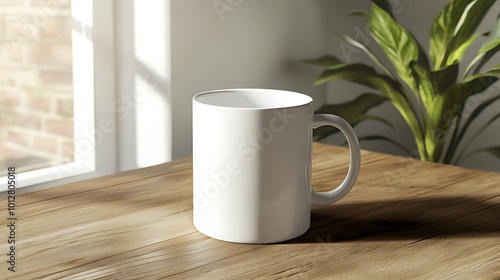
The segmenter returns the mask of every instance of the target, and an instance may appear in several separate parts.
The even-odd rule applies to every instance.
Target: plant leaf
[[[369,110],[377,106],[388,100],[388,98],[379,94],[365,93],[354,99],[354,100],[339,104],[324,105],[315,112],[321,114],[325,113],[338,115],[344,119],[353,126],[357,125],[360,122],[367,119],[377,120],[385,123],[392,127],[390,123],[384,119],[364,114]],[[321,127],[314,130],[315,140],[319,140],[337,132],[337,129],[330,127]]]
[[[375,69],[371,67],[364,64],[358,63],[353,64],[349,64],[334,68],[325,70],[317,79],[313,85],[318,85],[326,82],[332,80],[339,80],[337,79],[345,80],[362,84],[376,89],[380,89],[378,81],[382,80],[391,85],[395,88],[402,89],[401,85],[394,80],[384,75],[378,74]]]
[[[370,13],[364,10],[355,10],[349,13],[348,14],[348,15],[359,16],[364,16],[369,18],[370,17]]]
[[[500,64],[496,66],[486,71],[486,72],[474,75],[462,81],[465,83],[473,82],[478,79],[488,77],[500,78]],[[488,88],[490,85],[492,84],[488,84]]]
[[[373,37],[381,47],[395,68],[398,74],[405,83],[417,94],[417,90],[414,78],[412,74],[412,70],[408,67],[411,61],[419,61],[419,48],[413,36],[405,29],[389,14],[377,5],[375,2],[372,6],[372,11],[370,23],[370,30]]]
[[[338,35],[344,39],[350,44],[360,49],[366,53],[386,74],[393,79],[394,79],[394,77],[390,72],[383,64],[373,53],[368,47],[361,43],[362,42],[357,41],[348,35],[343,33],[338,33]]]
[[[495,54],[500,50],[500,18],[499,18],[494,28],[489,34],[487,40],[483,44],[473,60],[468,66],[464,74],[464,78],[472,67],[479,61],[479,62],[475,69],[474,74],[477,74],[488,60]]]
[[[315,113],[322,114],[326,113],[329,114],[333,114],[341,116],[341,117],[352,114],[359,114],[367,112],[370,109],[379,105],[388,100],[388,98],[379,94],[369,93],[364,93],[353,100],[344,103],[338,104],[325,105],[318,109]]]
[[[419,52],[418,53],[418,60],[419,64],[428,69],[431,69],[431,65],[430,64],[429,59],[425,50],[418,41],[415,41],[417,44]],[[415,38],[411,32],[409,33]]]
[[[442,62],[446,51],[446,47],[453,37],[455,29],[463,12],[468,4],[475,0],[467,0],[465,1],[452,1],[442,10],[434,21],[431,27],[430,44],[430,54],[432,62],[434,63],[435,69],[438,69]]]
[[[484,73],[470,77],[460,83],[456,83],[452,85],[441,94],[436,96],[433,101],[433,105],[428,112],[428,125],[425,134],[425,145],[427,153],[432,157],[430,161],[438,161],[437,156],[441,155],[444,140],[442,138],[448,130],[453,116],[459,113],[458,111],[448,111],[459,106],[469,97],[482,92],[499,79],[500,75],[500,65]]]
[[[414,136],[420,153],[423,160],[426,157],[422,129],[419,121],[411,106],[403,88],[400,83],[384,75],[379,74],[371,67],[361,64],[351,64],[340,68],[334,69],[328,69],[323,72],[320,77],[316,80],[315,85],[317,85],[332,80],[344,80],[361,84],[380,91],[385,97],[389,98],[405,120],[410,128]]]
[[[399,104],[411,112],[412,110],[408,102],[408,99],[401,84],[385,75],[379,74],[371,67],[364,64],[351,64],[335,69],[328,69],[324,71],[316,81],[314,85],[318,85],[331,80],[344,80],[364,85],[374,89],[380,90],[383,95],[388,98],[391,99],[394,104]]]
[[[322,57],[314,59],[308,60],[303,60],[302,62],[315,65],[327,67],[327,69],[333,69],[349,65],[344,62],[336,57],[332,55],[327,55]]]
[[[478,74],[479,72],[482,68],[489,60],[492,57],[500,50],[500,45],[499,45],[494,48],[481,55],[479,58],[481,59],[477,65],[474,71],[474,75]]]
[[[359,114],[357,115],[344,116],[339,115],[337,115],[341,117],[345,120],[353,127],[360,123],[361,121],[368,120],[375,120],[386,124],[392,128],[394,128],[392,124],[390,122],[383,118],[378,116],[363,114]],[[334,127],[330,126],[324,126],[314,130],[314,140],[317,141],[321,140],[329,136],[338,132],[339,130]]]
[[[500,99],[500,95],[497,95],[485,101],[476,107],[468,118],[467,120],[462,127],[457,135],[457,139],[458,143],[457,144],[459,143],[465,134],[471,123],[478,117],[480,113],[490,105],[496,101]]]
[[[427,156],[426,160],[435,161],[439,160],[435,158],[442,150],[441,144],[436,145],[436,139],[441,136],[434,133],[435,125],[441,125],[446,129],[450,124],[446,122],[441,122],[441,112],[442,108],[440,106],[444,103],[444,98],[440,95],[448,88],[455,83],[458,72],[458,63],[454,64],[440,70],[432,71],[428,68],[421,65],[420,62],[413,61],[410,65],[410,67],[414,72],[418,87],[420,97],[427,112],[427,120],[425,136],[425,143]],[[432,137],[430,140],[428,135],[432,132]]]
[[[495,121],[498,119],[500,119],[500,113],[498,113],[498,114],[494,116],[487,122],[472,136],[464,147],[463,147],[456,160],[456,163],[460,162],[463,155],[467,149],[470,145],[475,139],[479,135],[490,125]]]
[[[496,147],[485,148],[477,150],[471,153],[465,157],[464,158],[462,161],[463,161],[473,155],[482,152],[486,152],[500,159],[500,146],[496,146]]]
[[[470,3],[466,8],[456,28],[455,34],[449,43],[446,49],[444,62],[447,63],[440,66],[443,67],[456,61],[449,57],[452,56],[465,44],[466,45],[465,49],[468,47],[467,42],[476,39],[478,35],[474,38],[473,34],[489,10],[496,0],[477,0]],[[468,11],[467,8],[471,8]]]
[[[357,123],[358,123],[364,120],[375,120],[383,123],[387,125],[392,128],[394,128],[394,126],[387,120],[379,116],[371,115],[358,115],[356,116],[348,117],[348,119],[352,119],[352,122]]]
[[[444,68],[439,70],[430,70],[429,68],[422,66],[419,62],[413,61],[410,63],[410,67],[413,71],[419,90],[420,95],[424,104],[426,108],[432,108],[433,99],[436,94],[441,94],[451,85],[456,82],[457,77],[459,68],[457,62]]]
[[[459,83],[456,83],[450,86],[443,94],[449,102],[453,102],[459,104],[463,102],[466,98],[471,96],[482,92],[489,87],[494,83],[500,78],[500,65],[496,66],[483,73],[471,76]],[[448,104],[449,107],[444,108],[451,108],[452,104]]]
[[[455,117],[454,118],[454,124],[453,129],[451,133],[451,137],[445,154],[443,159],[443,163],[448,164],[450,164],[452,159],[453,159],[456,147],[453,147],[458,144],[457,140],[457,136],[462,118],[463,106],[461,105],[456,108],[460,113],[457,113]]]
[[[478,52],[480,53],[484,53],[491,50],[496,47],[500,44],[500,17],[497,21],[495,26],[489,34],[487,39],[483,44]]]
[[[463,55],[470,45],[479,37],[484,35],[484,33],[482,34],[476,34],[472,35],[469,39],[460,46],[454,50],[453,49],[449,55],[448,54],[446,65],[445,67],[456,63],[460,62],[463,56]]]
[[[483,152],[486,152],[491,154],[496,157],[500,159],[500,146],[497,146],[495,147],[486,148],[479,151]]]
[[[447,56],[454,51],[469,39],[483,18],[489,7],[496,0],[481,0],[479,4],[477,0],[462,0],[464,1],[453,0],[443,9],[434,21],[431,28],[430,45],[430,55],[436,69],[440,69],[447,60]]]
[[[392,10],[392,6],[390,2],[386,0],[373,0],[371,1],[375,4],[389,15],[393,18],[394,18],[394,15]]]

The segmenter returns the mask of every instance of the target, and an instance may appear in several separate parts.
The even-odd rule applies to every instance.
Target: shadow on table
[[[418,242],[429,238],[456,237],[476,237],[500,234],[500,203],[488,200],[495,200],[483,198],[453,197],[416,198],[396,201],[373,202],[331,205],[326,207],[313,208],[311,218],[311,228],[302,236],[284,243],[312,243],[352,241],[414,240]]]

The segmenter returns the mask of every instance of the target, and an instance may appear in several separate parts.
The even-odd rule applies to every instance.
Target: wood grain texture
[[[313,208],[311,229],[305,234],[291,241],[268,245],[235,244],[211,239],[197,232],[192,224],[192,160],[187,158],[156,166],[55,187],[18,196],[17,216],[18,220],[17,236],[18,260],[16,273],[8,272],[6,264],[3,260],[0,279],[277,279],[288,277],[295,279],[500,279],[500,174],[466,169],[366,151],[362,151],[362,168],[357,184],[348,196],[333,205]],[[327,190],[339,184],[346,174],[349,158],[348,149],[315,143],[313,149],[313,182],[315,190]],[[0,199],[0,220],[7,221],[6,199]],[[7,252],[7,242],[5,237],[0,246],[0,252]],[[6,228],[2,226],[1,236],[7,236]]]

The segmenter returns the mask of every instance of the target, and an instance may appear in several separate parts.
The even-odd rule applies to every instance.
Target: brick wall
[[[70,0],[0,0],[0,171],[3,160],[4,164],[21,159],[26,164],[44,163],[57,164],[73,160],[73,108],[72,85],[72,59],[71,36],[72,23],[70,7]]]

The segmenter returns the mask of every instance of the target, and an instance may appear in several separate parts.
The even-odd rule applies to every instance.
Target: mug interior
[[[223,90],[211,91],[198,94],[193,99],[197,102],[208,105],[223,107],[234,108],[267,109],[293,107],[305,105],[312,102],[312,98],[304,94],[289,91],[266,89],[227,89]]]

